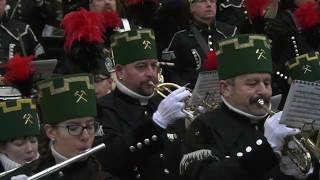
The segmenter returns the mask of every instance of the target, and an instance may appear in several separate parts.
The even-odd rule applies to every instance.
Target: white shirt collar
[[[258,123],[259,121],[264,119],[268,114],[266,113],[265,115],[259,116],[253,115],[245,112],[233,106],[226,101],[223,96],[221,96],[222,100],[227,107],[231,110],[246,117],[250,119],[252,123]]]

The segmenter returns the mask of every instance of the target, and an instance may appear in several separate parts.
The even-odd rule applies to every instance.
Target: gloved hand
[[[11,177],[11,180],[27,180],[28,178],[29,177],[23,174],[22,175],[14,176]]]
[[[180,87],[171,93],[164,99],[163,99],[159,105],[157,110],[153,115],[153,121],[161,127],[165,129],[168,125],[174,123],[176,119],[185,118],[187,115],[181,110],[185,107],[185,103],[183,102],[182,101],[192,94],[190,94],[189,90],[188,92],[185,87]]]
[[[295,163],[287,156],[282,156],[280,160],[280,170],[286,175],[295,177],[297,179],[306,179],[309,175],[313,173],[313,166],[311,166],[308,172],[304,174],[305,173],[302,173]]]
[[[292,128],[287,127],[286,125],[282,124],[279,123],[282,114],[282,110],[271,117],[267,119],[264,125],[265,131],[264,130],[264,135],[271,146],[274,152],[280,154],[283,147],[284,142],[284,138],[290,136],[297,134],[301,131],[300,130]]]

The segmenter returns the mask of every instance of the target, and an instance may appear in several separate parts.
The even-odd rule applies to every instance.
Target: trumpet
[[[67,160],[55,165],[40,172],[29,177],[28,176],[28,180],[36,180],[48,175],[49,175],[71,164],[89,156],[94,153],[101,150],[105,149],[106,147],[104,143],[101,144],[90,149],[82,153]]]
[[[317,150],[314,148],[316,147],[309,138],[304,137],[301,133],[296,135],[285,138],[285,142],[282,151],[283,154],[288,156],[296,165],[302,173],[307,173],[312,165],[311,154],[312,153],[314,154]],[[269,117],[274,116],[275,112],[271,110],[266,106],[265,101],[264,99],[260,98],[257,100],[257,104],[263,108],[269,115]]]

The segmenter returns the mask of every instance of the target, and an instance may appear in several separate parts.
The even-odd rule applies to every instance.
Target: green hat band
[[[83,117],[95,117],[97,112],[96,107],[96,98],[94,88],[93,80],[93,76],[89,74],[75,74],[73,75],[61,76],[53,78],[49,80],[42,81],[37,84],[38,88],[38,94],[40,109],[44,123],[50,123],[52,124],[57,123],[71,119]]]
[[[4,141],[30,136],[34,136],[38,135],[40,131],[40,127],[38,115],[36,109],[36,104],[30,99],[17,99],[15,100],[11,100],[0,102],[0,141]]]
[[[157,59],[157,53],[155,41],[155,37],[153,31],[150,29],[138,29],[136,30],[128,31],[114,34],[111,38],[111,45],[115,62],[115,64],[119,64],[124,65],[132,63],[136,61],[142,60],[145,59]]]
[[[304,54],[296,57],[290,61],[286,65],[288,69],[288,75],[294,80],[316,81],[320,80],[320,61],[319,52],[314,52],[312,53]]]
[[[244,35],[239,35],[232,38],[229,38],[221,41],[217,44],[216,49],[218,68],[219,79],[222,80],[234,77],[242,74],[257,73],[272,73],[272,63],[270,45],[268,42],[266,37],[262,35],[256,35],[242,34]]]

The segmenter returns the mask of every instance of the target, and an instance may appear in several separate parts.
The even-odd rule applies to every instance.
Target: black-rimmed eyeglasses
[[[87,130],[88,134],[90,134],[91,135],[96,133],[99,128],[99,124],[98,122],[94,122],[94,123],[87,124],[86,126],[78,125],[79,124],[75,124],[63,125],[65,124],[57,125],[53,125],[56,127],[62,127],[67,129],[69,134],[73,136],[78,136],[82,134],[85,128]]]

